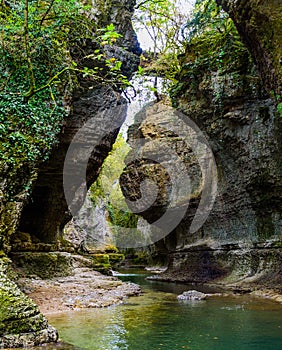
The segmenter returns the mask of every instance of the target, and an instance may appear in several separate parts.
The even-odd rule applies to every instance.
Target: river
[[[118,275],[122,280],[135,282],[141,285],[144,292],[142,296],[129,298],[125,304],[102,309],[96,309],[75,311],[48,317],[51,324],[57,328],[62,340],[75,346],[69,349],[80,350],[84,349],[99,350],[171,350],[182,349],[207,350],[282,350],[282,305],[270,301],[253,298],[249,296],[227,297],[219,297],[200,302],[188,303],[178,302],[176,295],[192,287],[168,283],[145,280],[146,274],[140,272],[136,274],[131,272]],[[67,345],[62,345],[61,349],[67,350]],[[46,349],[55,349],[54,345]]]

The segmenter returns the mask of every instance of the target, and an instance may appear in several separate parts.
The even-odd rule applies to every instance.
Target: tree
[[[92,13],[89,6],[75,0],[10,0],[0,2],[0,159],[0,172],[6,186],[9,198],[13,198],[16,193],[22,193],[31,188],[32,180],[28,180],[27,172],[31,171],[30,179],[40,161],[46,160],[51,149],[54,145],[63,119],[67,113],[64,102],[64,97],[68,97],[78,85],[78,81],[82,78],[94,86],[109,84],[119,91],[128,84],[127,78],[121,73],[121,62],[106,54],[104,48],[112,45],[119,36],[112,24],[108,24],[105,28],[99,28],[92,19]],[[19,185],[16,189],[13,178],[16,173],[19,180]]]
[[[100,44],[112,44],[120,35],[116,33],[113,25],[109,25],[105,28],[97,28],[91,17],[91,7],[75,0],[54,0],[48,1],[40,0],[36,1],[23,0],[6,3],[2,1],[0,17],[0,36],[1,44],[0,49],[2,56],[2,69],[8,71],[8,79],[1,81],[3,90],[7,89],[12,81],[15,74],[22,74],[29,79],[23,79],[23,86],[16,85],[17,91],[24,95],[26,102],[35,94],[49,88],[54,101],[52,87],[56,85],[68,82],[76,83],[75,72],[90,76],[98,82],[102,82],[115,84],[119,81],[126,83],[125,77],[120,74],[121,63],[103,55]],[[72,53],[73,48],[79,46],[88,39],[93,41],[93,37],[96,42],[96,47],[91,54],[83,58],[79,65],[75,60]],[[90,68],[83,64],[87,60],[94,61]],[[110,74],[106,74],[105,66],[109,68]],[[100,61],[104,61],[104,68]]]
[[[155,57],[159,53],[173,52],[181,47],[180,29],[182,24],[184,23],[184,15],[179,12],[176,2],[168,0],[149,0],[145,1],[138,1],[134,18],[137,30],[144,27],[146,31],[151,39],[153,48],[152,51]]]
[[[145,69],[143,73],[148,74],[153,74],[156,76],[161,76],[166,79],[167,82],[173,81],[176,73],[178,72],[180,68],[177,57],[179,53],[184,50],[184,42],[181,33],[182,26],[186,23],[188,15],[181,12],[179,6],[179,2],[170,0],[139,0],[136,6],[136,10],[134,18],[135,27],[137,31],[145,30],[150,38],[152,43],[152,50],[146,52],[145,59],[143,58]],[[150,61],[147,65],[146,60]]]

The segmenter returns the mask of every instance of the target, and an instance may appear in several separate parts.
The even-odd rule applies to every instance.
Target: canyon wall
[[[78,150],[83,142],[83,148],[91,147],[98,137],[98,144],[94,147],[88,160],[86,177],[87,189],[95,181],[98,176],[101,165],[111,149],[119,130],[126,116],[127,106],[127,100],[121,96],[120,92],[115,90],[109,85],[93,83],[91,78],[79,76],[80,87],[74,91],[68,102],[70,113],[64,120],[61,132],[58,136],[58,142],[48,160],[40,169],[32,191],[32,199],[25,207],[21,215],[19,230],[34,235],[44,242],[54,242],[58,234],[62,234],[62,229],[72,216],[66,202],[64,190],[64,163],[69,146],[77,132],[88,122],[88,129],[82,139],[76,141]],[[141,50],[130,21],[134,10],[134,1],[112,2],[106,3],[97,1],[98,12],[93,15],[101,27],[113,23],[118,31],[123,37],[113,45],[104,47],[108,57],[116,58],[122,62],[122,71],[129,79],[138,66]],[[74,49],[73,56],[78,65],[87,65],[87,60],[81,58],[83,52],[84,57],[93,53],[94,45],[89,42],[85,42],[84,46]],[[75,189],[71,188],[65,190],[70,192],[69,196],[72,197],[83,181],[83,174],[78,173],[72,168],[65,174],[66,178],[76,176]],[[76,161],[83,167],[87,159],[82,157]],[[107,14],[106,19],[103,14]],[[77,169],[81,166],[77,164]]]
[[[173,105],[178,110],[174,112],[163,104],[148,107],[138,117],[136,122],[129,134],[129,142],[133,145],[141,146],[136,141],[141,138],[147,142],[155,140],[162,142],[175,151],[186,168],[191,182],[189,207],[183,220],[164,238],[154,244],[155,254],[155,262],[167,260],[168,270],[158,278],[173,281],[221,283],[244,288],[254,288],[261,286],[280,288],[282,279],[281,260],[282,251],[281,230],[281,117],[275,102],[266,91],[257,69],[245,49],[239,54],[235,50],[227,52],[213,64],[207,64],[204,60],[199,64],[197,46],[187,45],[186,53],[180,57],[181,71],[178,77],[178,82],[172,91]],[[121,179],[123,192],[134,208],[134,201],[138,201],[142,196],[140,185],[146,177],[154,181],[158,186],[158,194],[152,206],[140,213],[151,224],[158,225],[162,216],[169,209],[171,190],[173,180],[165,170],[170,161],[177,171],[178,167],[175,161],[163,156],[164,151],[168,155],[163,146],[151,146],[149,160],[137,160],[129,164]],[[208,180],[203,178],[199,164],[199,158],[193,154],[193,147],[181,138],[181,130],[171,130],[171,124],[179,119],[178,111],[183,112],[188,124],[190,119],[196,123],[205,136],[213,152],[217,169],[217,192],[214,205],[205,223],[197,231],[189,230],[203,194],[203,183]],[[161,165],[151,160],[154,154],[158,154]],[[174,202],[175,213],[181,207],[181,203]],[[140,152],[134,147],[132,154]],[[269,70],[269,66],[264,66],[265,72]]]
[[[74,178],[74,187],[67,189],[69,196],[74,196],[77,190],[85,180],[88,189],[98,176],[101,165],[111,149],[127,111],[127,100],[121,96],[121,91],[105,81],[101,84],[86,75],[78,73],[76,88],[65,96],[64,106],[67,112],[59,132],[53,145],[47,161],[33,162],[20,164],[19,168],[6,177],[4,170],[0,182],[0,227],[1,231],[0,242],[0,347],[22,347],[57,341],[58,337],[57,331],[50,326],[35,304],[25,296],[11,279],[17,278],[14,272],[8,267],[12,260],[25,265],[29,263],[46,270],[55,268],[57,274],[68,274],[71,260],[70,254],[56,251],[61,250],[62,230],[65,225],[72,217],[65,198],[64,187],[64,177]],[[103,49],[108,58],[114,58],[122,62],[122,73],[130,78],[138,66],[141,51],[131,21],[134,9],[135,1],[96,1],[90,11],[94,23],[102,28],[111,23],[115,25],[116,31],[122,35],[113,45],[104,45]],[[88,122],[88,131],[84,133],[85,139],[76,140],[75,148],[92,148],[89,160],[85,157],[77,158],[76,170],[87,163],[86,179],[84,174],[69,168],[63,175],[65,158],[69,147],[75,135]],[[81,39],[71,50],[72,57],[78,66],[92,68],[93,61],[86,59],[98,46],[94,35],[93,41]],[[7,196],[13,186],[13,198]],[[92,147],[93,141],[92,136],[96,137],[96,146]],[[48,255],[51,250],[54,254]]]
[[[278,0],[265,0],[261,1],[253,0],[217,0],[217,3],[223,7],[233,20],[242,38],[252,55],[256,64],[265,88],[270,93],[271,91],[278,95],[282,96],[282,55],[281,51],[282,39],[282,3]]]

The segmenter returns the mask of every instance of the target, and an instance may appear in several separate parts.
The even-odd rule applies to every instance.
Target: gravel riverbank
[[[112,276],[106,276],[92,269],[84,267],[74,269],[73,276],[52,278],[48,280],[36,278],[20,278],[17,283],[23,291],[38,305],[42,313],[46,315],[54,313],[63,312],[76,309],[89,308],[106,307],[121,303],[130,296],[136,296],[141,294],[141,289],[137,284],[131,283],[124,283],[117,278]]]

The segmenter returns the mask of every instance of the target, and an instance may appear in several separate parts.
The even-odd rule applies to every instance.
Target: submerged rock
[[[195,290],[190,290],[182,293],[182,294],[177,296],[178,301],[179,300],[186,301],[186,300],[197,301],[206,300],[207,296],[206,294]]]

